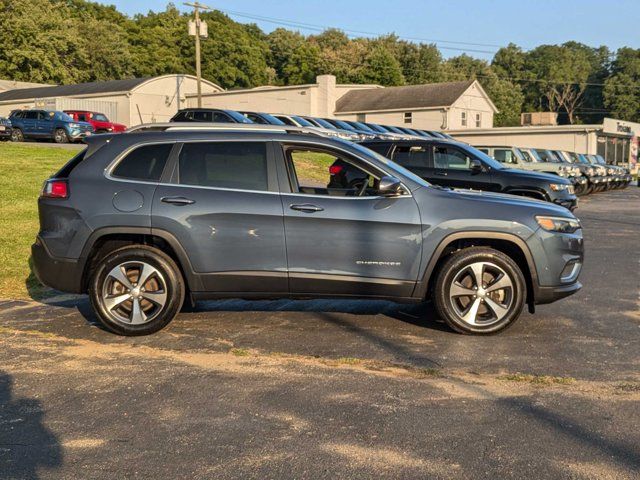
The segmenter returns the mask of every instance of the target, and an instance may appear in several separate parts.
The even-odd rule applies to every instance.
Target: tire
[[[155,248],[141,245],[125,247],[112,251],[97,261],[90,274],[89,281],[89,295],[93,309],[101,323],[106,329],[117,334],[127,336],[136,336],[152,334],[162,329],[173,320],[182,307],[185,296],[185,284],[179,268],[173,260],[163,252]],[[143,273],[146,278],[143,285],[136,285]]]
[[[16,142],[23,142],[24,140],[24,135],[22,131],[18,128],[14,128],[11,135],[11,141]]]
[[[55,130],[53,139],[55,143],[67,143],[69,142],[69,138],[65,130],[60,128]]]
[[[444,321],[455,331],[464,334],[489,334],[498,332],[513,324],[520,316],[526,301],[526,283],[520,268],[512,259],[500,251],[487,247],[470,247],[454,253],[444,262],[437,275],[433,297],[437,312]],[[482,279],[482,285],[475,289],[478,277]],[[502,288],[491,288],[502,284]]]

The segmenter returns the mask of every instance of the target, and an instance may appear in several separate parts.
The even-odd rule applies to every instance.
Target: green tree
[[[556,112],[562,111],[566,112],[570,123],[575,123],[576,117],[575,112],[583,103],[588,81],[593,69],[588,54],[582,49],[561,45],[542,45],[529,52],[526,59],[525,67],[537,81],[537,86],[533,86],[528,89],[528,93],[537,97],[537,102],[540,107]]]
[[[403,85],[405,82],[400,63],[384,45],[374,45],[366,55],[364,59],[364,63],[361,70],[363,83],[373,83],[385,86],[392,86]]]
[[[314,81],[317,74],[320,62],[320,49],[318,45],[310,42],[299,32],[293,32],[279,27],[267,36],[267,41],[270,51],[270,64],[275,70],[278,84],[291,85],[310,83]]]
[[[620,48],[617,53],[616,58],[612,66],[612,74],[606,81],[603,95],[605,107],[609,109],[612,116],[625,120],[631,121],[640,122],[640,49],[624,48]]]

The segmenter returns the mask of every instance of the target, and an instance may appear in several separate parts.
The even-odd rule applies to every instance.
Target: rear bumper
[[[38,236],[31,249],[33,266],[33,272],[41,283],[47,286],[60,291],[72,293],[82,293],[82,280],[83,266],[78,260],[63,258],[57,258],[52,256],[41,239]]]

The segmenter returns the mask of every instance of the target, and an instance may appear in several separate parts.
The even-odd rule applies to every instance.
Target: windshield
[[[323,119],[319,118],[312,119],[322,127],[333,130],[337,129],[336,128],[335,126]]]
[[[274,125],[286,125],[286,124],[277,118],[270,114],[266,113],[263,113],[259,115],[261,117],[269,123],[269,124]]]
[[[297,122],[300,126],[305,127],[314,127],[314,125],[310,122],[301,117],[297,116],[291,116],[292,119]]]
[[[606,161],[604,159],[601,155],[595,155],[595,157],[598,163],[602,165],[606,165]]]
[[[247,118],[243,115],[235,111],[229,110],[225,110],[224,112],[233,118],[236,122],[241,123],[254,123],[249,119]]]
[[[484,163],[492,168],[497,170],[501,170],[505,168],[501,163],[479,150],[469,145],[463,144],[456,144],[457,147],[467,152],[480,159]]]
[[[525,162],[531,162],[531,158],[518,148],[516,147],[515,146],[512,150],[518,158]]]
[[[579,162],[585,164],[590,165],[590,163],[586,157],[582,154],[577,154],[577,155]]]
[[[54,119],[66,122],[73,122],[75,121],[72,117],[67,114],[63,112],[48,112],[49,117],[56,118]]]
[[[334,119],[331,121],[340,128],[345,129],[343,130],[355,131],[356,129],[352,126],[345,122],[340,120],[336,120]]]
[[[375,133],[375,132],[373,129],[366,125],[360,122],[351,122],[352,125],[357,128],[363,131]]]
[[[389,130],[388,130],[381,126],[376,124],[366,124],[372,129],[380,133],[389,133]]]
[[[420,177],[389,159],[378,153],[359,144],[349,142],[349,145],[364,154],[376,159],[392,170],[422,186],[431,186],[430,184]]]

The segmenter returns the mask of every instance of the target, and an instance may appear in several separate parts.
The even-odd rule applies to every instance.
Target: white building
[[[56,86],[43,86],[8,90],[0,93],[0,116],[7,116],[13,109],[45,108],[58,110],[71,109],[96,111],[106,114],[110,120],[130,126],[145,123],[168,121],[178,110],[186,106],[187,96],[197,91],[196,76],[170,74],[157,77],[130,79]],[[202,89],[204,93],[221,92],[222,88],[211,82],[202,79]]]

